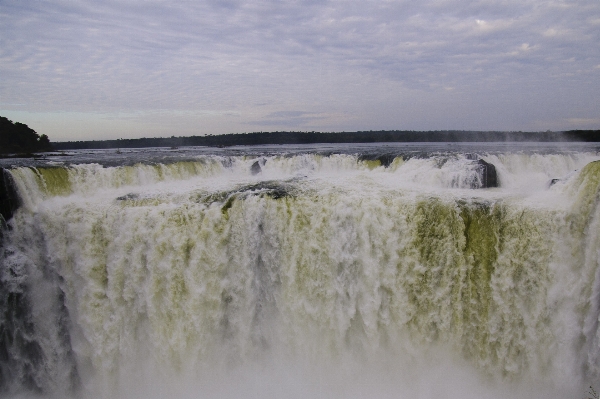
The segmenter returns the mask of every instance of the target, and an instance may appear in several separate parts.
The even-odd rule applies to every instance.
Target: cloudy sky
[[[535,131],[600,128],[600,0],[522,0],[324,1],[212,1],[0,0],[0,115],[25,123],[54,141],[214,134],[257,131],[438,130],[446,129]]]

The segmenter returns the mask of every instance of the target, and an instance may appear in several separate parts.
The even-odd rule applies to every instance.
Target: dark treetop
[[[45,134],[39,135],[25,124],[17,122],[14,123],[5,117],[0,117],[0,154],[15,153],[30,153],[51,150],[51,145],[49,139]]]

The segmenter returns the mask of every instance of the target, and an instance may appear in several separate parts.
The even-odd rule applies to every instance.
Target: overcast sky
[[[600,1],[515,0],[355,1],[136,1],[74,0],[70,1],[0,0],[0,115],[25,123],[53,141],[197,135],[261,131],[441,130],[445,129],[534,131],[600,128]]]

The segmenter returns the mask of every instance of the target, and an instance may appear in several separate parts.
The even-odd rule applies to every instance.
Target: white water
[[[10,170],[24,203],[11,221],[4,266],[17,270],[16,277],[3,273],[3,280],[27,286],[31,302],[32,337],[44,353],[43,367],[35,367],[35,378],[44,395],[66,395],[73,384],[70,369],[77,370],[76,393],[85,397],[408,397],[415,398],[452,397],[581,397],[589,385],[600,381],[600,353],[598,325],[600,282],[598,263],[600,251],[598,193],[600,173],[597,154],[582,152],[566,154],[497,153],[482,156],[496,167],[501,188],[469,190],[478,177],[473,162],[461,154],[396,160],[387,168],[351,155],[311,155],[248,157],[203,156],[198,162],[114,167],[86,164],[54,169],[19,168]],[[62,340],[60,291],[64,292],[69,343]],[[15,376],[8,393],[21,393],[21,383]],[[250,166],[259,159],[263,172],[252,176]],[[551,178],[563,179],[549,187]]]

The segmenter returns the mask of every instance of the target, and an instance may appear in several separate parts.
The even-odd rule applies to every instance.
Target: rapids
[[[578,398],[600,382],[600,154],[597,148],[579,146],[571,149],[405,146],[248,148],[244,149],[135,152],[77,152],[35,161],[3,161],[4,177],[18,196],[18,208],[3,220],[0,253],[0,393],[9,397],[301,397],[511,397]],[[485,189],[477,158],[495,166],[499,187]]]

